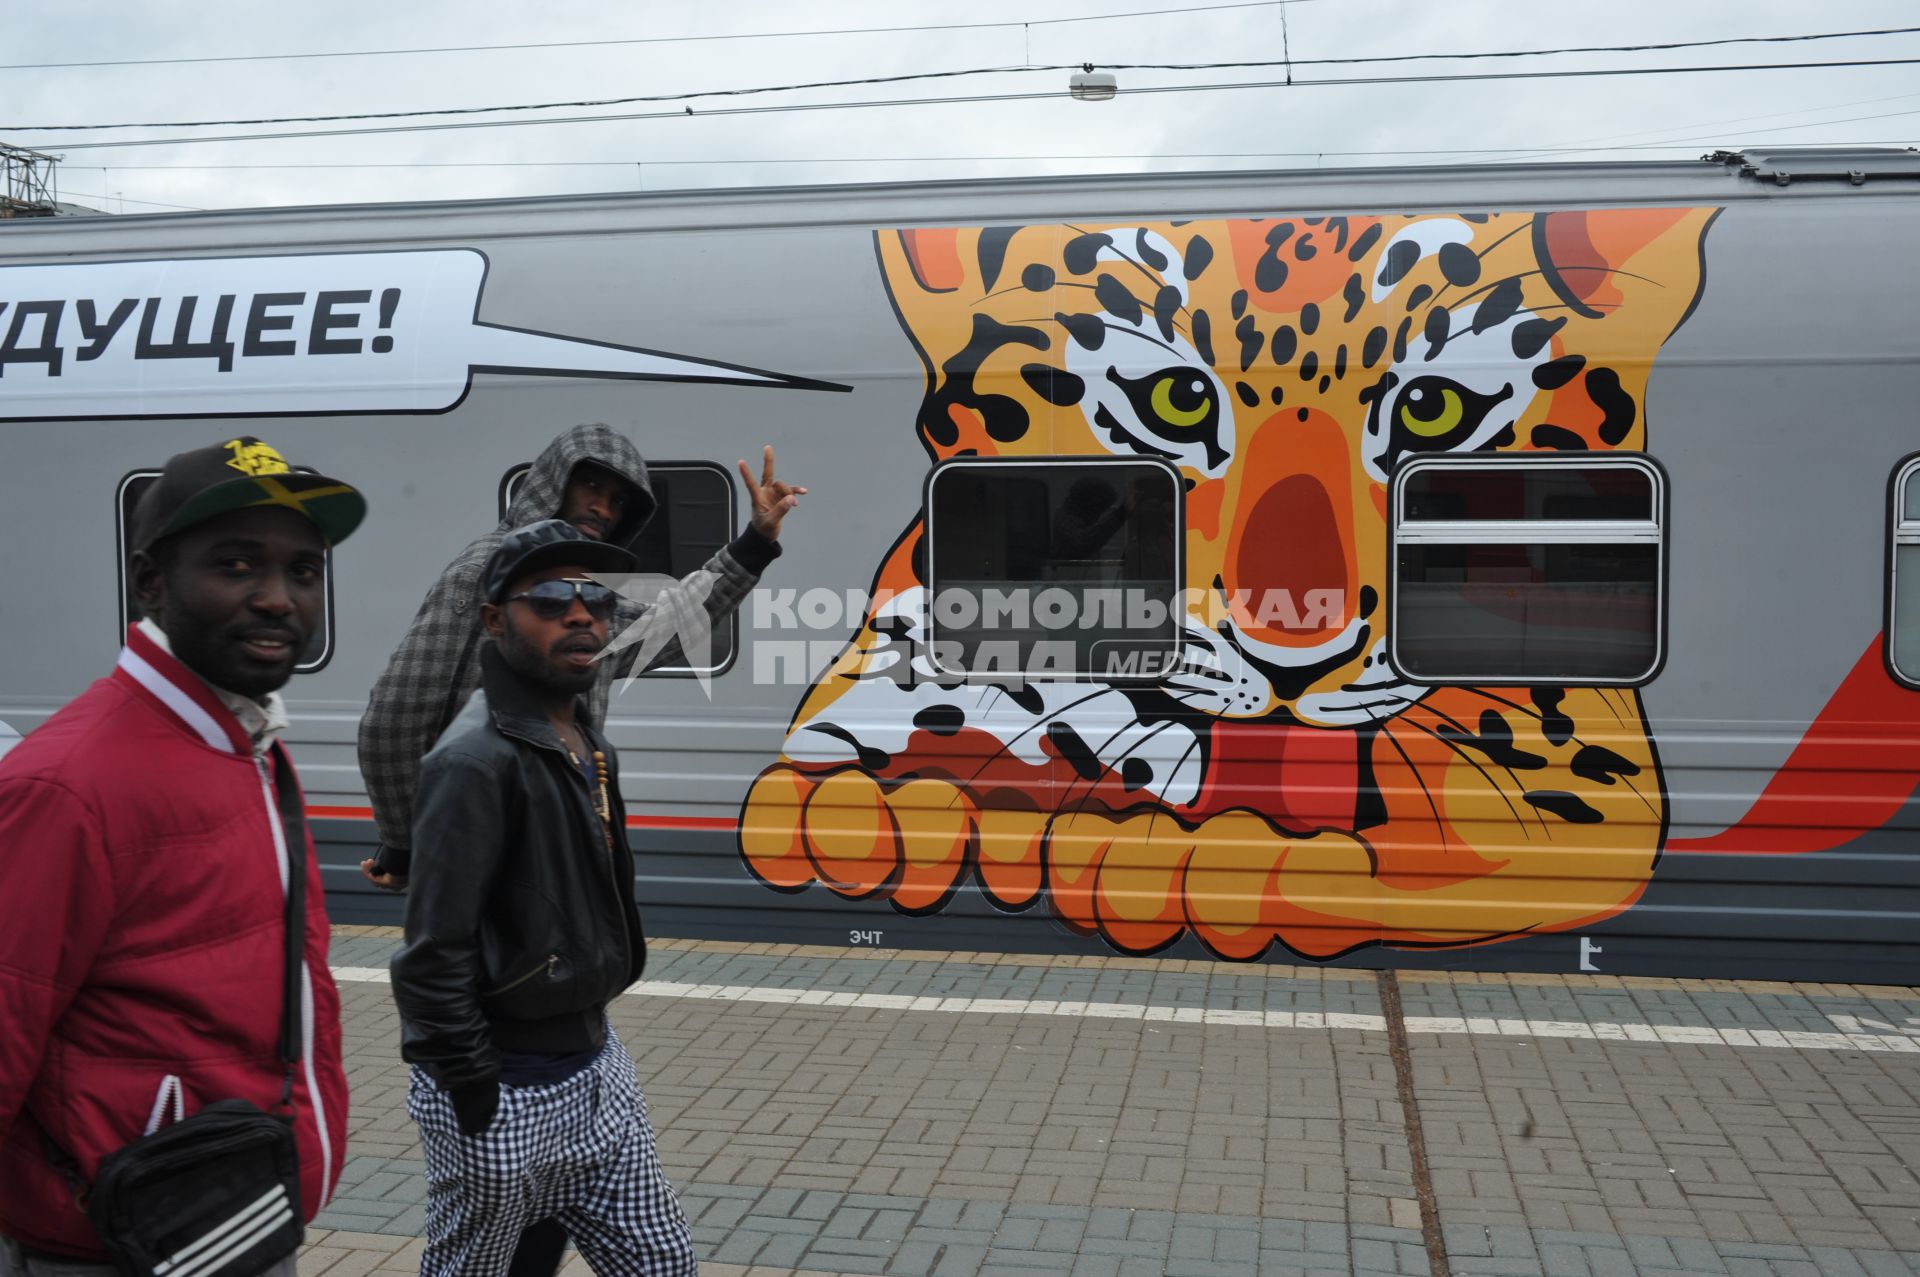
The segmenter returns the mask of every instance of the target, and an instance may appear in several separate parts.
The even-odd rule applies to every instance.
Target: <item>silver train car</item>
[[[0,524],[9,545],[0,631],[0,749],[107,671],[130,617],[122,538],[139,485],[173,452],[247,434],[363,488],[370,518],[332,557],[328,616],[287,696],[336,920],[397,921],[402,902],[363,883],[355,865],[375,841],[354,743],[369,689],[443,565],[501,517],[518,471],[566,426],[604,420],[635,440],[665,494],[646,546],[650,570],[684,573],[745,524],[735,462],[775,445],[781,475],[811,488],[756,596],[685,663],[632,681],[610,710],[646,917],[657,934],[821,943],[1431,967],[1912,983],[1920,943],[1920,155],[1905,151],[1727,152],[1693,162],[1064,178],[61,219],[0,225]]]

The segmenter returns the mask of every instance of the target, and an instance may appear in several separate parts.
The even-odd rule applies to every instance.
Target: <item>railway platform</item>
[[[646,980],[616,1002],[611,1019],[635,1055],[668,1171],[690,1216],[706,1277],[886,1274],[896,1277],[1525,1277],[1673,1277],[1905,1277],[1920,1272],[1920,988],[1357,970],[1287,966],[654,940]],[[426,1190],[386,972],[397,929],[337,925],[330,958],[342,992],[353,1109],[341,1188],[309,1232],[303,1277],[418,1272]],[[590,1271],[571,1255],[566,1277]]]

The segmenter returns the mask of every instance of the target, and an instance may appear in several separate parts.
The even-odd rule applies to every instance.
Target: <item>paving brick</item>
[[[800,1271],[977,1277],[984,1272],[1120,1277],[1181,1273],[1427,1273],[1393,1060],[1381,1033],[630,997],[611,1008],[648,1089],[663,1155],[714,1277],[763,1277]],[[1460,1277],[1543,1271],[1585,1277],[1749,1271],[1825,1277],[1912,1277],[1920,1244],[1920,1059],[1911,1054],[1427,1033],[1414,1035],[1413,1074],[1448,1251]],[[656,944],[652,979],[920,997],[1054,998],[1061,1006],[1133,1001],[1168,1007],[1380,1013],[1373,978],[1364,972],[1099,958],[849,953],[814,946]],[[1402,973],[1408,1014],[1831,1032],[1833,1013],[1897,1023],[1920,1012],[1920,996],[1823,986]],[[387,988],[342,983],[353,1105],[340,1189],[307,1253],[333,1277],[417,1270],[425,1191]],[[382,966],[392,933],[336,932],[336,961]]]

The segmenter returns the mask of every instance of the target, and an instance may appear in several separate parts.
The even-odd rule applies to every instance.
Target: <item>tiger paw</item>
[[[862,770],[848,769],[821,775],[777,765],[761,775],[750,792],[741,828],[741,846],[753,871],[771,885],[795,890],[817,880],[838,894],[853,899],[890,899],[899,909],[922,913],[946,901],[964,873],[982,822],[972,800],[956,785],[939,779],[918,779],[887,785]]]
[[[1257,958],[1277,941],[1305,956],[1328,957],[1380,937],[1379,925],[1367,918],[1378,890],[1365,844],[1347,834],[1288,835],[1257,814],[1244,811],[1221,813],[1192,828],[1166,809],[1119,814],[1082,810],[1057,816],[1047,834],[1047,889],[1057,915],[1075,929],[1099,934],[1124,951],[1143,954],[1163,948],[1189,929],[1213,953],[1240,960]]]
[[[1077,809],[1055,817],[1048,831],[1045,861],[1049,896],[1057,916],[1078,931],[1100,934],[1125,952],[1148,953],[1176,940],[1187,926],[1181,891],[1186,864],[1194,848],[1193,834],[1169,813],[1159,810],[1122,815]]]

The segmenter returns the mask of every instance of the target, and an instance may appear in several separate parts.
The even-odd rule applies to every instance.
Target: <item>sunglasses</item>
[[[506,602],[525,601],[539,619],[550,621],[562,618],[570,612],[576,597],[584,604],[590,616],[596,620],[606,620],[615,610],[617,595],[608,587],[584,578],[563,578],[543,582],[526,591],[510,596]]]

